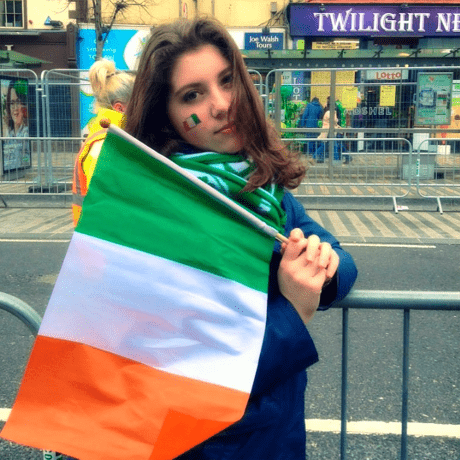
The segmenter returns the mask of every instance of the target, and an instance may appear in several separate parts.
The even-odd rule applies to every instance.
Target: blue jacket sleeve
[[[322,242],[328,242],[338,254],[340,261],[337,273],[333,280],[328,286],[324,288],[321,298],[319,310],[323,310],[329,307],[334,303],[339,301],[345,297],[351,289],[357,277],[357,269],[352,256],[341,247],[337,239],[329,232],[308,216],[303,206],[289,193],[286,194],[283,200],[283,205],[287,213],[288,218],[285,228],[285,235],[288,236],[293,228],[300,228],[306,237],[315,234],[319,237]]]
[[[253,388],[253,394],[259,394],[267,390],[267,387],[279,384],[281,379],[287,379],[315,363],[318,359],[316,348],[308,331],[295,309],[280,292],[277,279],[277,274],[281,258],[279,242],[277,243],[271,260],[268,297],[267,322],[261,356]],[[342,249],[338,240],[307,215],[304,207],[288,192],[283,199],[283,206],[287,213],[287,220],[284,233],[288,235],[293,228],[301,228],[306,236],[313,234],[318,235],[322,241],[329,242],[339,256],[340,260],[337,276],[333,280],[323,291],[320,304],[320,309],[326,309],[335,302],[345,297],[351,288],[357,276],[357,270],[351,255]]]

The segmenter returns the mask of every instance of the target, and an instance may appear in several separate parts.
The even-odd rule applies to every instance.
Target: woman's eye
[[[225,85],[231,85],[233,82],[233,74],[229,74],[223,77],[222,82]]]
[[[194,100],[198,97],[198,92],[196,91],[189,91],[191,92],[187,92],[183,97],[183,101],[186,102],[190,102]]]

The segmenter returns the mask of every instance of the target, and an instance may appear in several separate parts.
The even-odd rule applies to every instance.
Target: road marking
[[[340,244],[343,246],[366,247],[382,247],[403,248],[426,249],[435,249],[437,245],[408,244],[386,243],[350,243],[344,242]]]
[[[373,234],[369,229],[362,221],[358,216],[356,212],[349,211],[345,213],[352,224],[356,229],[359,235],[365,237],[371,237],[374,235]]]
[[[374,435],[401,435],[401,422],[365,421],[349,421],[347,424],[347,434]],[[408,422],[407,433],[411,436],[421,437],[425,436],[453,438],[460,439],[460,425],[443,424]],[[340,433],[341,427],[341,420],[310,419],[305,419],[307,432],[321,432]],[[5,423],[12,409],[7,408],[0,408],[0,421]]]
[[[362,214],[364,216],[372,223],[377,230],[381,232],[382,236],[387,237],[392,237],[392,238],[396,237],[396,234],[391,230],[376,216],[374,212],[368,211],[363,211]]]
[[[401,422],[363,421],[349,421],[347,424],[347,434],[374,435],[401,435]],[[409,422],[407,428],[407,432],[409,436],[424,437],[422,436],[444,437],[460,439],[460,425]],[[307,432],[325,432],[340,433],[341,427],[341,420],[305,419]]]
[[[340,218],[337,212],[333,211],[329,211],[329,217],[332,224],[335,230],[334,233],[338,234],[342,236],[350,236],[350,233]]]
[[[409,213],[403,213],[400,217],[404,218],[412,223],[417,229],[422,231],[423,232],[431,238],[444,238],[444,235],[435,231],[434,229],[429,227],[421,220],[416,217],[416,216]]]
[[[421,235],[412,229],[404,224],[401,219],[400,216],[392,213],[382,213],[380,215],[388,220],[396,229],[407,237],[412,238],[417,238]]]
[[[319,211],[315,210],[309,210],[308,213],[309,216],[320,225],[323,227],[325,227],[321,218]]]
[[[425,220],[429,221],[440,228],[442,230],[446,233],[452,238],[456,238],[456,239],[460,238],[460,233],[455,230],[451,227],[447,225],[440,220],[433,216],[429,213],[420,213]]]

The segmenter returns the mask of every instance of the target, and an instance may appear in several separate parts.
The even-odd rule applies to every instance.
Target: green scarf
[[[284,188],[276,184],[269,184],[250,192],[240,192],[246,185],[249,177],[255,169],[254,165],[249,162],[242,154],[222,154],[210,152],[185,154],[176,153],[169,158],[179,166],[185,169],[206,183],[235,201],[249,211],[255,214],[269,225],[282,232],[286,221],[286,215],[281,206],[281,201],[284,195]]]

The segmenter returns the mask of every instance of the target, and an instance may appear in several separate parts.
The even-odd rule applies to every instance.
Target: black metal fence
[[[342,309],[342,372],[341,395],[341,427],[340,450],[341,460],[347,460],[347,426],[348,360],[349,336],[349,309],[399,310],[403,312],[403,350],[401,360],[402,386],[401,391],[401,439],[400,460],[407,460],[408,416],[409,395],[408,386],[410,378],[410,349],[409,345],[410,331],[410,310],[460,310],[460,292],[403,291],[387,291],[353,290],[345,299],[332,307]],[[35,336],[38,332],[41,320],[37,312],[27,304],[15,297],[4,293],[0,293],[0,310],[4,310],[14,315],[28,326]]]

